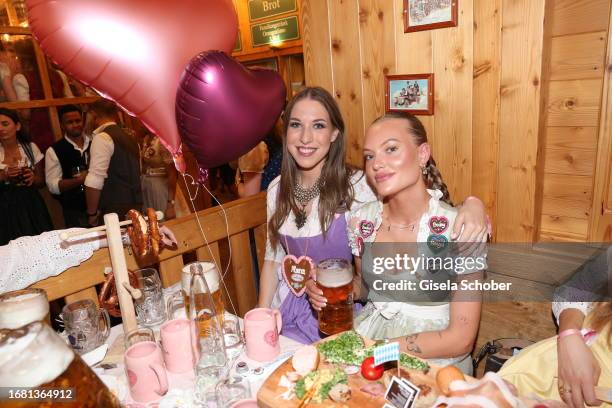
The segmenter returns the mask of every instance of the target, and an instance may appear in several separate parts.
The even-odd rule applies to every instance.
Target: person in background
[[[95,251],[108,245],[105,231],[96,231],[72,238],[68,241],[61,240],[60,235],[66,232],[70,233],[84,230],[76,228],[64,230],[55,230],[43,233],[39,235],[18,238],[11,241],[6,245],[0,246],[0,257],[2,264],[0,271],[0,294],[11,291],[23,289],[41,280],[57,275],[70,268],[79,265],[91,257]],[[178,243],[171,230],[164,226],[160,226],[160,233],[163,245],[170,248]],[[129,238],[125,235],[122,237],[124,244],[129,244]]]
[[[16,61],[14,51],[10,52],[6,49],[4,43],[0,41],[0,87],[2,92],[0,95],[0,101],[5,102],[3,101],[13,102],[17,100],[17,96],[13,87],[12,80],[13,74],[12,74]]]
[[[268,149],[269,159],[263,170],[261,181],[261,191],[267,191],[269,185],[274,179],[280,175],[283,155],[282,139],[283,129],[283,123],[281,119],[278,119],[275,125],[272,132],[268,134],[264,140]]]
[[[269,155],[266,143],[262,141],[254,148],[238,159],[238,167],[236,171],[236,185],[237,193],[240,198],[248,197],[256,194],[261,191],[262,176],[264,169],[268,162]]]
[[[40,78],[32,39],[23,39],[15,42],[15,49],[18,59],[18,67],[13,78],[13,84],[17,97],[17,101],[28,101],[45,99],[42,83]],[[54,142],[55,138],[52,130],[48,108],[34,108],[20,110],[20,114],[27,123],[27,131],[31,138],[44,153]],[[61,78],[54,69],[48,70],[52,93],[54,98],[58,98],[63,97],[63,83]]]
[[[88,223],[92,225],[98,225],[101,216],[108,213],[116,213],[120,220],[124,219],[127,212],[131,209],[142,209],[142,196],[140,174],[139,148],[137,142],[123,131],[117,124],[117,112],[114,103],[108,100],[101,99],[89,105],[88,118],[95,129],[90,150],[90,164],[88,173],[85,179]]]
[[[570,408],[583,408],[585,403],[590,406],[598,406],[602,404],[595,394],[595,385],[612,390],[612,248],[608,246],[606,250],[601,251],[580,267],[568,281],[554,291],[552,309],[558,323],[559,331],[558,336],[543,340],[523,350],[504,364],[499,373],[501,377],[510,382],[524,395],[534,394],[539,397],[565,402]]]
[[[142,190],[144,207],[162,211],[166,220],[186,215],[189,211],[186,201],[177,185],[178,176],[178,172],[175,167],[170,153],[161,143],[158,137],[146,131],[141,140],[142,180]]]
[[[0,245],[6,245],[10,240],[27,235],[35,235],[54,229],[47,208],[38,190],[44,183],[43,155],[35,144],[29,141],[27,135],[23,129],[16,111],[0,107]]]
[[[52,194],[60,200],[66,227],[84,227],[88,226],[84,188],[84,183],[90,158],[90,137],[83,132],[84,125],[83,120],[83,114],[80,108],[75,105],[63,105],[58,110],[64,137],[49,148],[45,155],[45,175],[47,187]]]

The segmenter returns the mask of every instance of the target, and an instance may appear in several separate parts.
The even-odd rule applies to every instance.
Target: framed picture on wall
[[[404,0],[404,32],[410,32],[457,26],[458,14],[458,8],[457,4],[458,0]]]
[[[403,111],[417,115],[433,115],[434,111],[434,73],[427,74],[391,75],[385,76],[385,106],[386,112],[395,111]]]

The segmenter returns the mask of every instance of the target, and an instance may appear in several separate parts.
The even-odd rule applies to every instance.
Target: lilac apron
[[[352,254],[348,244],[347,226],[344,214],[338,214],[334,219],[328,230],[326,238],[321,234],[309,237],[293,237],[281,234],[280,241],[287,253],[296,257],[305,256],[310,257],[315,265],[323,260],[331,258],[340,258],[352,263]],[[290,291],[283,301],[280,307],[282,318],[282,327],[281,334],[304,344],[310,344],[322,338],[318,330],[317,312],[311,307],[307,294],[297,297]]]

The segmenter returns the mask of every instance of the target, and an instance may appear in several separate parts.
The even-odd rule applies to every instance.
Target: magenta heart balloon
[[[192,59],[186,67],[178,88],[176,102],[176,117],[180,135],[195,156],[201,168],[208,169],[231,161],[246,153],[258,144],[272,128],[284,107],[286,92],[282,78],[274,71],[258,68],[248,69],[224,53],[217,51],[202,52]]]
[[[43,51],[67,73],[113,100],[126,110],[139,118],[153,132],[158,135],[166,147],[173,153],[178,153],[180,146],[180,138],[177,130],[174,111],[177,84],[185,66],[196,53],[210,49],[229,51],[233,48],[237,31],[237,17],[231,0],[183,0],[172,2],[155,0],[26,0],[31,28]]]

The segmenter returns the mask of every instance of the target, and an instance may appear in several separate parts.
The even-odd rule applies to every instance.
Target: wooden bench
[[[176,250],[164,249],[159,255],[159,271],[163,286],[168,287],[180,280],[184,259],[210,261],[214,257],[223,272],[230,260],[230,267],[224,280],[227,288],[223,293],[226,306],[229,310],[228,295],[236,302],[235,306],[237,311],[241,316],[256,305],[257,297],[254,266],[251,249],[250,230],[254,236],[255,250],[259,267],[263,264],[266,235],[266,193],[261,193],[252,197],[234,201],[225,205],[225,212],[218,206],[198,212],[199,222],[204,230],[207,242],[204,239],[193,214],[163,223],[172,230],[179,242]],[[102,248],[94,253],[91,258],[77,267],[72,268],[57,276],[46,279],[33,285],[46,290],[49,300],[64,298],[67,303],[86,298],[97,300],[96,286],[104,281],[104,269],[111,266],[108,248]],[[135,270],[139,268],[130,250],[125,248],[128,270]]]

